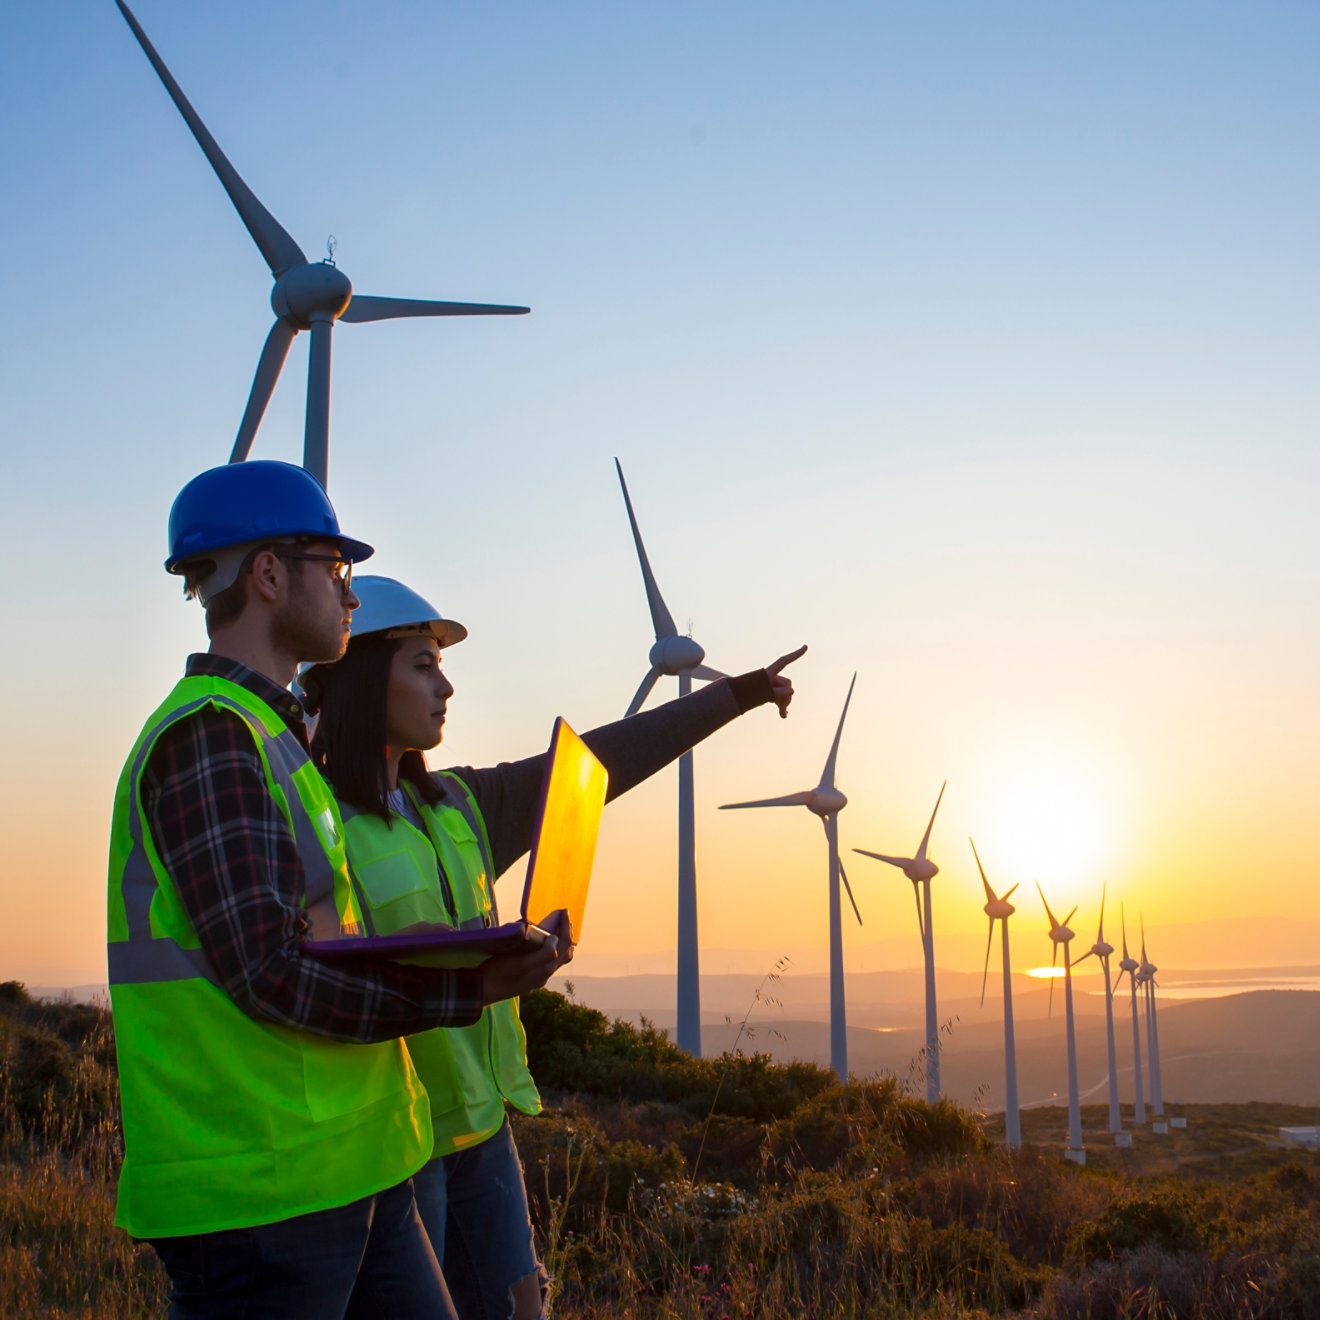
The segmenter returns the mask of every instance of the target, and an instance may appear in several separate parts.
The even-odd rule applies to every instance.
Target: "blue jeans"
[[[413,1178],[419,1214],[438,1256],[461,1320],[506,1320],[512,1313],[510,1290],[522,1278],[542,1272],[534,1250],[523,1172],[507,1119],[499,1132],[475,1146],[432,1160]]]
[[[172,1280],[170,1320],[456,1320],[456,1312],[417,1211],[410,1179],[392,1188],[343,1206],[256,1227],[150,1240]]]

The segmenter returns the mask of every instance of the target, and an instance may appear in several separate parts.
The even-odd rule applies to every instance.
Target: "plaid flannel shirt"
[[[248,727],[234,714],[208,707],[177,722],[159,738],[143,772],[141,797],[154,842],[207,957],[233,1000],[247,1015],[346,1041],[369,1042],[394,1038],[438,1026],[465,1026],[479,1019],[481,1008],[481,973],[471,970],[425,969],[392,964],[343,966],[302,955],[300,944],[310,928],[301,905],[305,877],[292,834],[268,789],[260,757]],[[188,657],[186,674],[217,676],[239,684],[276,710],[306,747],[307,737],[301,706],[289,692],[237,661],[204,653]]]

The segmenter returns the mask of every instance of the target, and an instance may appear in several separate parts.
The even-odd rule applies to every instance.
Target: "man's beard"
[[[347,644],[347,636],[339,618],[318,617],[308,593],[296,589],[290,594],[284,609],[272,621],[272,639],[279,649],[291,654],[303,663],[324,663],[336,661],[342,656]]]

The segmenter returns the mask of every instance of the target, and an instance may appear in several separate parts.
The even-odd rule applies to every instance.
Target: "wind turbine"
[[[689,749],[679,759],[678,840],[678,924],[676,1041],[679,1047],[700,1058],[701,1052],[699,953],[695,863],[693,754]],[[692,637],[679,635],[674,620],[660,593],[644,547],[622,470],[616,457],[615,462],[642,573],[656,639],[649,652],[650,668],[624,715],[630,716],[638,712],[661,675],[677,676],[680,697],[690,694],[693,679],[716,680],[725,675],[704,664],[705,651]]]
[[[924,957],[926,1026],[926,1100],[933,1105],[940,1097],[940,1045],[937,1014],[930,882],[940,869],[926,857],[929,839],[947,781],[942,786],[929,822],[915,857],[902,859],[856,848],[852,850],[899,868],[913,884]]]
[[[854,674],[826,763],[816,788],[775,798],[722,805],[721,810],[802,805],[822,819],[828,844],[829,862],[830,1015],[831,1066],[842,1082],[848,1079],[846,1020],[842,947],[840,881],[848,896],[859,924],[862,920],[839,855],[837,820],[838,814],[847,803],[847,797],[836,787],[836,764],[842,731],[856,678]]]
[[[1120,971],[1117,983],[1121,983],[1122,975],[1127,974],[1130,980],[1134,1070],[1134,1122],[1139,1125],[1146,1122],[1143,1086],[1143,1078],[1137,994],[1138,984],[1137,979],[1140,963],[1130,956],[1126,942],[1125,913],[1121,904],[1121,913],[1123,937],[1123,957],[1119,964]]]
[[[1141,920],[1142,940],[1141,964],[1135,976],[1143,988],[1145,1004],[1149,1067],[1150,1101],[1152,1112],[1152,1131],[1163,1135],[1168,1130],[1163,1107],[1161,1066],[1159,1048],[1155,990],[1157,986],[1155,975],[1158,969],[1148,958],[1145,945],[1144,916]]]
[[[350,279],[333,264],[333,246],[329,258],[312,264],[291,236],[254,195],[217,144],[174,79],[124,0],[115,2],[212,167],[269,268],[274,281],[270,300],[276,319],[265,342],[229,462],[245,460],[293,340],[299,331],[311,331],[304,442],[304,466],[323,486],[327,485],[331,350],[332,331],[335,321],[364,322],[413,317],[526,314],[529,307],[448,302],[354,295]]]
[[[1008,918],[1017,910],[1008,900],[1018,887],[1017,883],[1001,897],[997,897],[988,882],[973,841],[969,838],[987,898],[984,909],[989,919],[989,926],[981,1002],[983,1008],[994,922],[1002,919],[1002,964],[1004,1007],[1005,1067],[1005,1117],[1006,1145],[1010,1148],[1021,1147],[1021,1139],[1012,1001],[1011,968],[1009,949]]]
[[[1109,959],[1115,949],[1104,940],[1103,922],[1107,890],[1107,881],[1102,891],[1102,902],[1097,939],[1089,951],[1077,960],[1077,964],[1092,956],[1096,956],[1104,968],[1108,1061],[1109,1132],[1122,1136],[1122,1128],[1118,1089],[1116,1047],[1113,1014],[1113,990],[1110,977]],[[1127,1142],[1121,1144],[1130,1144],[1130,1135]]]
[[[1073,1001],[1069,944],[1075,933],[1066,925],[1077,910],[1076,905],[1062,923],[1056,920],[1037,881],[1037,886],[1050,923],[1049,935],[1053,944],[1052,967],[1056,961],[1060,944],[1063,948],[1064,961],[1067,1054],[1069,1097],[1069,1146],[1065,1151],[1065,1157],[1079,1164],[1085,1164],[1085,1151],[1082,1140]]]

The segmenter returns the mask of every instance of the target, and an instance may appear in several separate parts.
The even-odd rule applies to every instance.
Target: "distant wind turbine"
[[[1088,957],[1096,956],[1104,971],[1107,1032],[1108,1066],[1109,1130],[1112,1134],[1122,1134],[1122,1127],[1118,1087],[1116,1047],[1113,1013],[1113,989],[1111,985],[1109,959],[1115,949],[1104,940],[1103,922],[1107,888],[1107,881],[1102,890],[1102,902],[1097,939],[1091,948],[1074,965],[1078,965]]]
[[[1137,975],[1141,964],[1129,955],[1126,941],[1125,912],[1121,904],[1123,956],[1119,964],[1120,971],[1116,986],[1120,983],[1124,974],[1128,975],[1130,981],[1134,1071],[1134,1123],[1143,1125],[1146,1120],[1144,1099],[1142,1059],[1137,993],[1138,987]]]
[[[846,1016],[842,946],[840,880],[848,896],[859,924],[862,920],[840,859],[838,845],[838,814],[847,803],[847,797],[836,787],[836,764],[842,731],[856,678],[854,674],[826,763],[819,782],[815,788],[775,798],[722,805],[721,810],[802,805],[822,819],[827,839],[829,858],[830,1017],[831,1065],[842,1082],[848,1079]]]
[[[1142,939],[1142,961],[1136,977],[1142,986],[1145,1002],[1149,1067],[1150,1101],[1152,1112],[1152,1130],[1158,1133],[1167,1132],[1163,1103],[1161,1062],[1160,1058],[1155,990],[1158,986],[1154,976],[1158,969],[1147,957],[1143,917],[1141,921]]]
[[[988,881],[973,842],[969,837],[987,899],[984,909],[989,919],[989,928],[981,1000],[983,1008],[994,924],[996,920],[1002,920],[1002,964],[1004,1011],[1005,1085],[1005,1119],[1006,1145],[1010,1148],[1021,1147],[1021,1138],[1012,1000],[1011,967],[1009,948],[1008,919],[1017,909],[1008,901],[1019,885],[1014,885],[1001,897],[996,896]]]
[[[1069,1098],[1069,1146],[1065,1153],[1065,1157],[1079,1164],[1085,1164],[1085,1150],[1083,1145],[1081,1128],[1074,1013],[1069,945],[1075,934],[1067,925],[1077,910],[1076,905],[1062,923],[1056,920],[1037,881],[1037,886],[1050,923],[1049,935],[1053,945],[1052,967],[1056,962],[1060,945],[1063,949],[1064,964],[1067,1054]],[[1051,1004],[1053,986],[1051,981]]]
[[[676,1044],[695,1056],[702,1056],[699,957],[695,854],[693,753],[690,749],[679,758],[678,847],[678,919]],[[704,663],[705,651],[692,637],[679,635],[674,620],[662,597],[647,557],[622,470],[617,457],[615,461],[643,579],[656,639],[649,652],[650,668],[624,715],[631,716],[639,710],[661,676],[677,676],[680,697],[690,694],[693,679],[714,680],[725,676]]]
[[[929,822],[914,858],[899,858],[857,848],[853,851],[899,868],[913,884],[924,957],[926,1028],[926,1100],[933,1105],[940,1097],[940,1046],[937,1011],[932,919],[931,881],[940,869],[926,857],[931,833],[947,782],[942,786]]]
[[[229,461],[245,460],[296,333],[311,331],[304,441],[304,466],[325,487],[328,479],[328,445],[332,330],[336,321],[363,322],[416,317],[526,314],[530,309],[519,306],[447,302],[354,295],[349,278],[333,264],[333,257],[311,264],[300,247],[258,199],[233,167],[181,90],[126,3],[115,2],[212,167],[275,279],[270,301],[276,317],[263,348]]]

